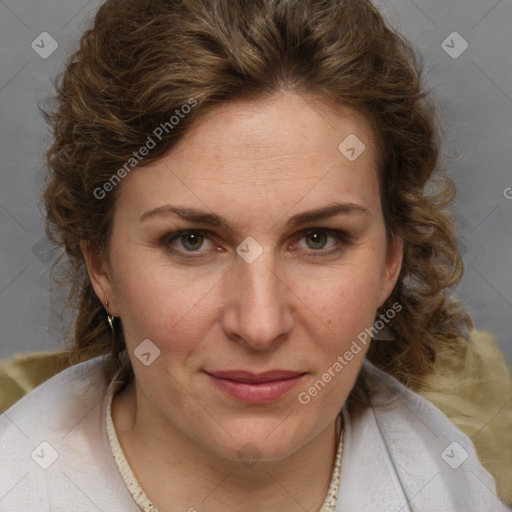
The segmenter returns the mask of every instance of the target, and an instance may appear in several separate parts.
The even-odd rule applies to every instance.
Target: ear
[[[401,237],[393,235],[388,245],[386,260],[383,270],[379,300],[379,308],[388,299],[394,288],[398,279],[402,265],[403,257],[403,251],[404,243]]]
[[[108,309],[110,314],[114,316],[119,316],[112,283],[112,277],[106,253],[95,244],[85,240],[81,240],[80,245],[89,277],[94,290],[101,303],[104,305],[108,299],[109,304]]]

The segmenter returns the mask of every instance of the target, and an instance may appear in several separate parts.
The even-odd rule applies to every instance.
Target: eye
[[[204,234],[191,232],[181,236],[179,239],[184,247],[188,250],[195,251],[201,248],[204,240]]]
[[[309,249],[313,252],[319,252],[318,256],[331,254],[341,250],[350,243],[350,239],[347,233],[342,231],[323,228],[311,228],[301,233],[300,241],[295,245],[299,249]]]
[[[198,252],[203,246],[206,240],[212,243],[207,237],[205,231],[189,230],[187,231],[180,231],[168,234],[162,241],[163,244],[170,249],[175,249],[182,252]]]
[[[329,238],[328,232],[321,230],[312,231],[307,233],[304,238],[305,238],[306,242],[310,248],[315,249],[321,249],[325,248]],[[311,244],[308,243],[311,242]]]

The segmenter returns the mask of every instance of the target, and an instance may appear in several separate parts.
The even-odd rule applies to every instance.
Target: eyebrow
[[[177,215],[182,218],[199,224],[203,224],[218,228],[221,228],[228,232],[235,232],[236,230],[226,219],[216,214],[203,211],[187,207],[171,205],[164,205],[144,213],[139,220],[141,222],[156,216],[166,215],[171,213]],[[354,203],[335,203],[327,206],[297,214],[288,220],[287,226],[294,227],[316,221],[323,220],[339,215],[364,215],[370,217],[371,215],[369,210],[361,205]]]

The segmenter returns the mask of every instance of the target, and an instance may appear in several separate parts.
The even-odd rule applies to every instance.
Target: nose
[[[223,314],[223,328],[226,335],[231,339],[245,344],[255,350],[268,350],[284,340],[293,328],[292,299],[293,295],[280,276],[272,256],[264,253],[250,264],[238,257],[236,262],[225,282],[227,289],[227,298]]]

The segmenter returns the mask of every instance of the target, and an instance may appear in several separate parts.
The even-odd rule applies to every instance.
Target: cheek
[[[326,408],[339,405],[344,399],[352,387],[363,360],[371,342],[371,338],[367,330],[374,324],[376,312],[378,308],[379,270],[377,266],[371,267],[346,266],[343,270],[333,274],[330,280],[325,279],[324,286],[309,287],[303,291],[305,307],[305,314],[310,319],[302,323],[307,331],[307,337],[314,342],[306,347],[307,359],[318,362],[316,379],[329,383],[327,393],[321,393],[323,397],[318,403],[322,402]],[[312,389],[312,394],[319,391]]]
[[[116,264],[114,279],[114,289],[128,346],[132,347],[144,339],[149,338],[163,350],[176,339],[185,346],[193,344],[195,338],[200,336],[202,330],[207,328],[209,318],[213,313],[211,297],[216,281],[211,274],[197,275],[195,279],[190,279],[190,272],[172,268],[161,263],[152,263],[142,254],[119,258]]]
[[[365,327],[368,321],[372,323],[378,306],[380,284],[379,271],[376,265],[366,269],[362,272],[353,266],[348,266],[338,273],[333,272],[331,277],[325,280],[324,286],[318,285],[314,287],[308,285],[303,293],[304,301],[313,311],[318,312],[318,316],[333,333],[338,336],[344,336],[358,327]]]
[[[301,390],[298,397],[299,403],[318,408],[318,415],[331,413],[341,408],[354,384],[372,339],[368,330],[373,325],[378,304],[377,293],[379,283],[378,272],[369,272],[363,277],[353,269],[341,278],[341,273],[334,278],[331,285],[321,290],[315,287],[315,292],[309,290],[310,304],[317,307],[318,315],[311,316],[311,322],[304,322],[308,331],[308,338],[313,341],[306,349],[308,360],[314,362],[315,372]]]

